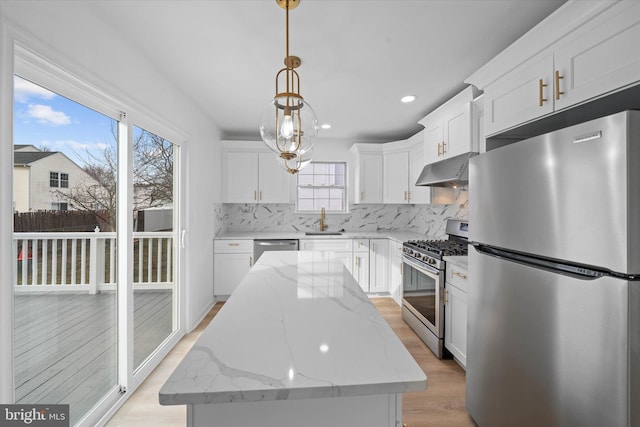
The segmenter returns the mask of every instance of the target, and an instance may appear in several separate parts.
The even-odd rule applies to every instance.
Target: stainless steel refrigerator
[[[626,111],[512,144],[472,158],[470,164],[470,239],[475,247],[469,251],[470,292],[469,296],[466,404],[470,414],[480,427],[509,426],[640,426],[640,218],[640,112]]]

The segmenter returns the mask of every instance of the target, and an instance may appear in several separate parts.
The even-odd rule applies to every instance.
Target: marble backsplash
[[[434,238],[446,238],[445,226],[447,218],[468,218],[468,191],[456,191],[455,203],[446,205],[351,205],[349,214],[327,214],[326,221],[330,230],[344,230],[348,232],[387,230],[409,230],[424,234]],[[216,204],[214,212],[218,228],[217,233],[231,231],[283,231],[290,232],[316,230],[319,228],[319,215],[295,213],[295,205],[279,204]]]

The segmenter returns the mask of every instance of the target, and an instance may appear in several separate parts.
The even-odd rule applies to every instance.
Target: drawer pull
[[[562,95],[565,93],[562,91],[560,91],[560,79],[564,79],[564,76],[560,76],[560,73],[557,69],[555,72],[555,99],[558,100],[560,99],[560,95]]]
[[[545,102],[549,99],[543,97],[543,88],[548,86],[547,85],[543,83],[543,79],[539,79],[539,106],[543,106],[543,102]]]
[[[453,275],[454,275],[466,280],[467,279],[467,275],[460,273],[456,271],[453,271]]]
[[[228,243],[228,246],[237,247],[241,245],[238,243]]]

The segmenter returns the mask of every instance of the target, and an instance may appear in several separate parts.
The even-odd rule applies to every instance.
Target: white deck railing
[[[84,291],[95,293],[102,290],[116,290],[116,232],[81,232],[57,233],[13,233],[13,249],[16,261],[15,290],[19,292]],[[133,236],[133,289],[172,289],[174,284],[173,239],[173,232],[135,232]]]

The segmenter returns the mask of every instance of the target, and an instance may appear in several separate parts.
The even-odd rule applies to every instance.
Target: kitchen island
[[[424,373],[340,261],[317,252],[266,252],[252,268],[161,389],[158,397],[162,405],[187,405],[187,426],[260,426],[267,427],[299,426],[316,427],[333,425],[350,426],[401,426],[402,393],[425,389],[427,380]]]

